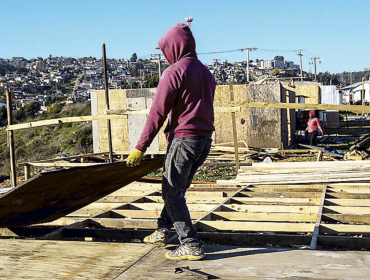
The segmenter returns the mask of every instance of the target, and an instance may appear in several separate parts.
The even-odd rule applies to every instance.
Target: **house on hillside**
[[[343,95],[344,103],[349,104],[363,105],[362,104],[362,98],[364,98],[364,104],[369,104],[370,98],[370,86],[368,81],[364,82],[364,84],[361,82],[355,83],[340,89]],[[362,92],[364,92],[363,96]]]

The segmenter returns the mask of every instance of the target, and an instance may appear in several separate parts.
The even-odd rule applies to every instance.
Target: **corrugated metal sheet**
[[[320,86],[321,100],[321,104],[339,105],[343,104],[343,101],[338,89],[334,86]]]

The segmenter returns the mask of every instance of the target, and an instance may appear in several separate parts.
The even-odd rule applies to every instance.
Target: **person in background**
[[[324,135],[323,130],[318,119],[318,118],[315,117],[315,111],[313,110],[312,109],[309,113],[309,119],[307,125],[308,125],[305,131],[305,132],[308,131],[310,141],[310,145],[316,146],[317,145],[316,140],[318,133],[317,129],[318,130],[319,129],[323,137]]]
[[[143,155],[159,131],[168,115],[168,122],[165,132],[168,145],[163,167],[162,196],[164,203],[164,207],[157,221],[157,230],[150,235],[144,238],[144,242],[158,247],[166,246],[170,228],[174,227],[179,237],[180,245],[176,250],[168,250],[165,255],[168,259],[181,260],[196,260],[201,259],[206,255],[192,223],[185,198],[185,192],[189,188],[196,171],[204,162],[210,150],[212,141],[211,137],[214,130],[214,109],[213,105],[215,88],[215,79],[208,69],[199,61],[196,54],[194,37],[190,29],[186,24],[179,23],[169,29],[158,42],[159,47],[170,66],[164,71],[159,83],[151,108],[142,133],[134,151],[127,157],[126,164],[130,167],[137,166],[141,162]]]

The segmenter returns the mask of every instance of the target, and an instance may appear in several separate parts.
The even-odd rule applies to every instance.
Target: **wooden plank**
[[[234,102],[229,102],[231,106],[249,107],[268,108],[292,109],[318,110],[329,110],[348,111],[362,113],[370,113],[370,109],[369,106],[351,105],[333,105],[321,104],[287,103],[280,103],[258,102],[250,102],[232,101]]]
[[[344,156],[345,155],[340,155],[335,153],[329,152],[322,148],[315,146],[308,145],[302,144],[298,144],[306,148],[313,149],[319,151],[319,153],[318,160],[316,161],[321,161],[322,155],[322,153],[325,153],[335,157],[339,157],[343,158]]]
[[[312,222],[312,223],[316,221],[316,214],[310,213],[306,214],[306,213],[299,214],[301,213],[254,213],[232,212],[222,212],[216,211],[212,213],[212,220],[218,220],[241,221],[273,221],[296,222]]]
[[[338,167],[369,167],[370,163],[370,162],[364,161],[359,162],[349,161],[328,161],[326,162],[294,162],[262,163],[254,163],[253,162],[252,167],[256,167],[260,168],[265,167],[270,168],[275,167],[279,167],[280,169],[287,168],[316,168],[318,169],[323,167],[327,168],[329,167],[333,168]],[[251,168],[249,167],[243,167],[241,169],[247,168],[245,169]]]
[[[96,120],[102,121],[113,120],[126,119],[128,114],[129,115],[133,114],[146,115],[149,113],[149,109],[143,110],[137,110],[127,111],[121,115],[100,115],[88,116],[68,117],[46,120],[31,122],[19,124],[8,125],[6,129],[7,131],[11,130],[15,130],[28,128],[35,127],[50,125],[55,125],[65,123],[82,122]],[[215,113],[221,113],[240,112],[242,108],[237,106],[235,107],[215,107],[214,109]]]
[[[29,163],[25,163],[30,166],[41,167],[86,167],[102,165],[107,165],[107,163],[81,163],[63,162],[52,162],[48,163],[44,162],[27,162]],[[18,166],[20,166],[19,164]]]
[[[365,224],[370,225],[370,215],[364,215],[346,214],[323,214],[322,219],[324,221],[331,222],[331,223],[335,222],[346,223],[352,223]]]
[[[364,199],[327,199],[325,205],[348,206],[363,206],[370,207],[370,200]]]
[[[239,161],[238,142],[237,133],[236,122],[236,118],[235,113],[231,113],[232,119],[233,136],[234,142],[234,150],[235,158],[236,170],[239,170]],[[230,101],[234,101],[233,84],[230,80],[229,84],[230,96]]]
[[[153,210],[162,211],[164,204],[162,203],[132,203],[123,208],[122,209],[131,209],[136,210],[134,209],[143,210]],[[188,207],[189,211],[208,211],[214,208],[215,206],[216,205],[208,204],[188,204]],[[120,209],[117,210],[121,210],[121,208]]]
[[[339,214],[355,214],[366,215],[370,215],[370,207],[353,207],[335,206],[324,206],[324,213]]]
[[[354,234],[370,234],[370,225],[356,225],[336,224],[321,224],[320,227],[320,234],[326,233],[333,234],[343,233]]]
[[[276,204],[283,205],[301,205],[312,206],[319,205],[320,203],[320,199],[312,198],[278,198],[255,198],[233,197],[232,200],[234,202],[238,201],[244,203],[242,204],[255,205],[278,205]]]
[[[210,231],[217,230],[221,230],[228,231],[226,230],[239,231],[243,231],[264,232],[262,231],[271,232],[296,232],[294,233],[303,232],[301,233],[313,232],[314,228],[314,224],[302,223],[295,223],[273,222],[246,222],[224,221],[209,221],[201,220],[198,224],[198,229],[203,230]]]
[[[343,193],[329,192],[328,194],[327,192],[327,197],[330,199],[334,198],[341,199],[365,199],[369,200],[370,198],[370,193]],[[335,203],[335,200],[334,201]]]
[[[318,213],[317,216],[317,217],[312,238],[310,245],[310,249],[316,249],[317,247],[317,238],[319,234],[319,231],[322,217],[323,209],[325,201],[326,192],[327,188],[325,187],[322,192],[322,195]]]
[[[132,168],[127,167],[124,162],[112,164],[81,168],[76,168],[53,172],[39,174],[0,197],[0,227],[19,226],[52,221],[67,214],[71,213],[115,191],[147,174],[160,168],[163,164],[163,159],[156,159],[142,162],[139,166]]]
[[[11,186],[16,188],[17,184],[16,171],[15,155],[15,151],[14,138],[13,131],[7,131],[7,138],[9,150],[10,168]],[[12,99],[11,94],[8,89],[8,87],[6,87],[6,94],[7,114],[7,122],[8,126],[12,125],[13,120],[12,119],[12,113],[13,109],[12,104]]]
[[[292,191],[288,192],[275,190],[269,189],[272,191],[266,190],[263,192],[256,191],[242,192],[239,196],[244,196],[252,198],[262,197],[269,198],[275,197],[276,198],[320,198],[322,193],[318,192],[308,192],[310,191],[302,192],[294,192]]]
[[[114,213],[118,215],[120,215],[124,218],[137,219],[147,219],[145,218],[152,219],[156,219],[160,217],[161,211],[145,210],[112,210],[110,214]],[[203,216],[206,212],[200,211],[192,211],[191,210],[190,215],[192,219],[198,219]]]
[[[275,205],[252,205],[230,204],[225,204],[224,207],[230,208],[230,212],[231,211],[252,212],[277,213],[312,213],[317,214],[319,206],[297,206]]]

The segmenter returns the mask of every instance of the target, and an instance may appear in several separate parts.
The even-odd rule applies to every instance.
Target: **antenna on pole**
[[[188,24],[188,25],[191,30],[191,24],[193,20],[193,17],[189,16],[190,17],[186,17],[185,19]]]

